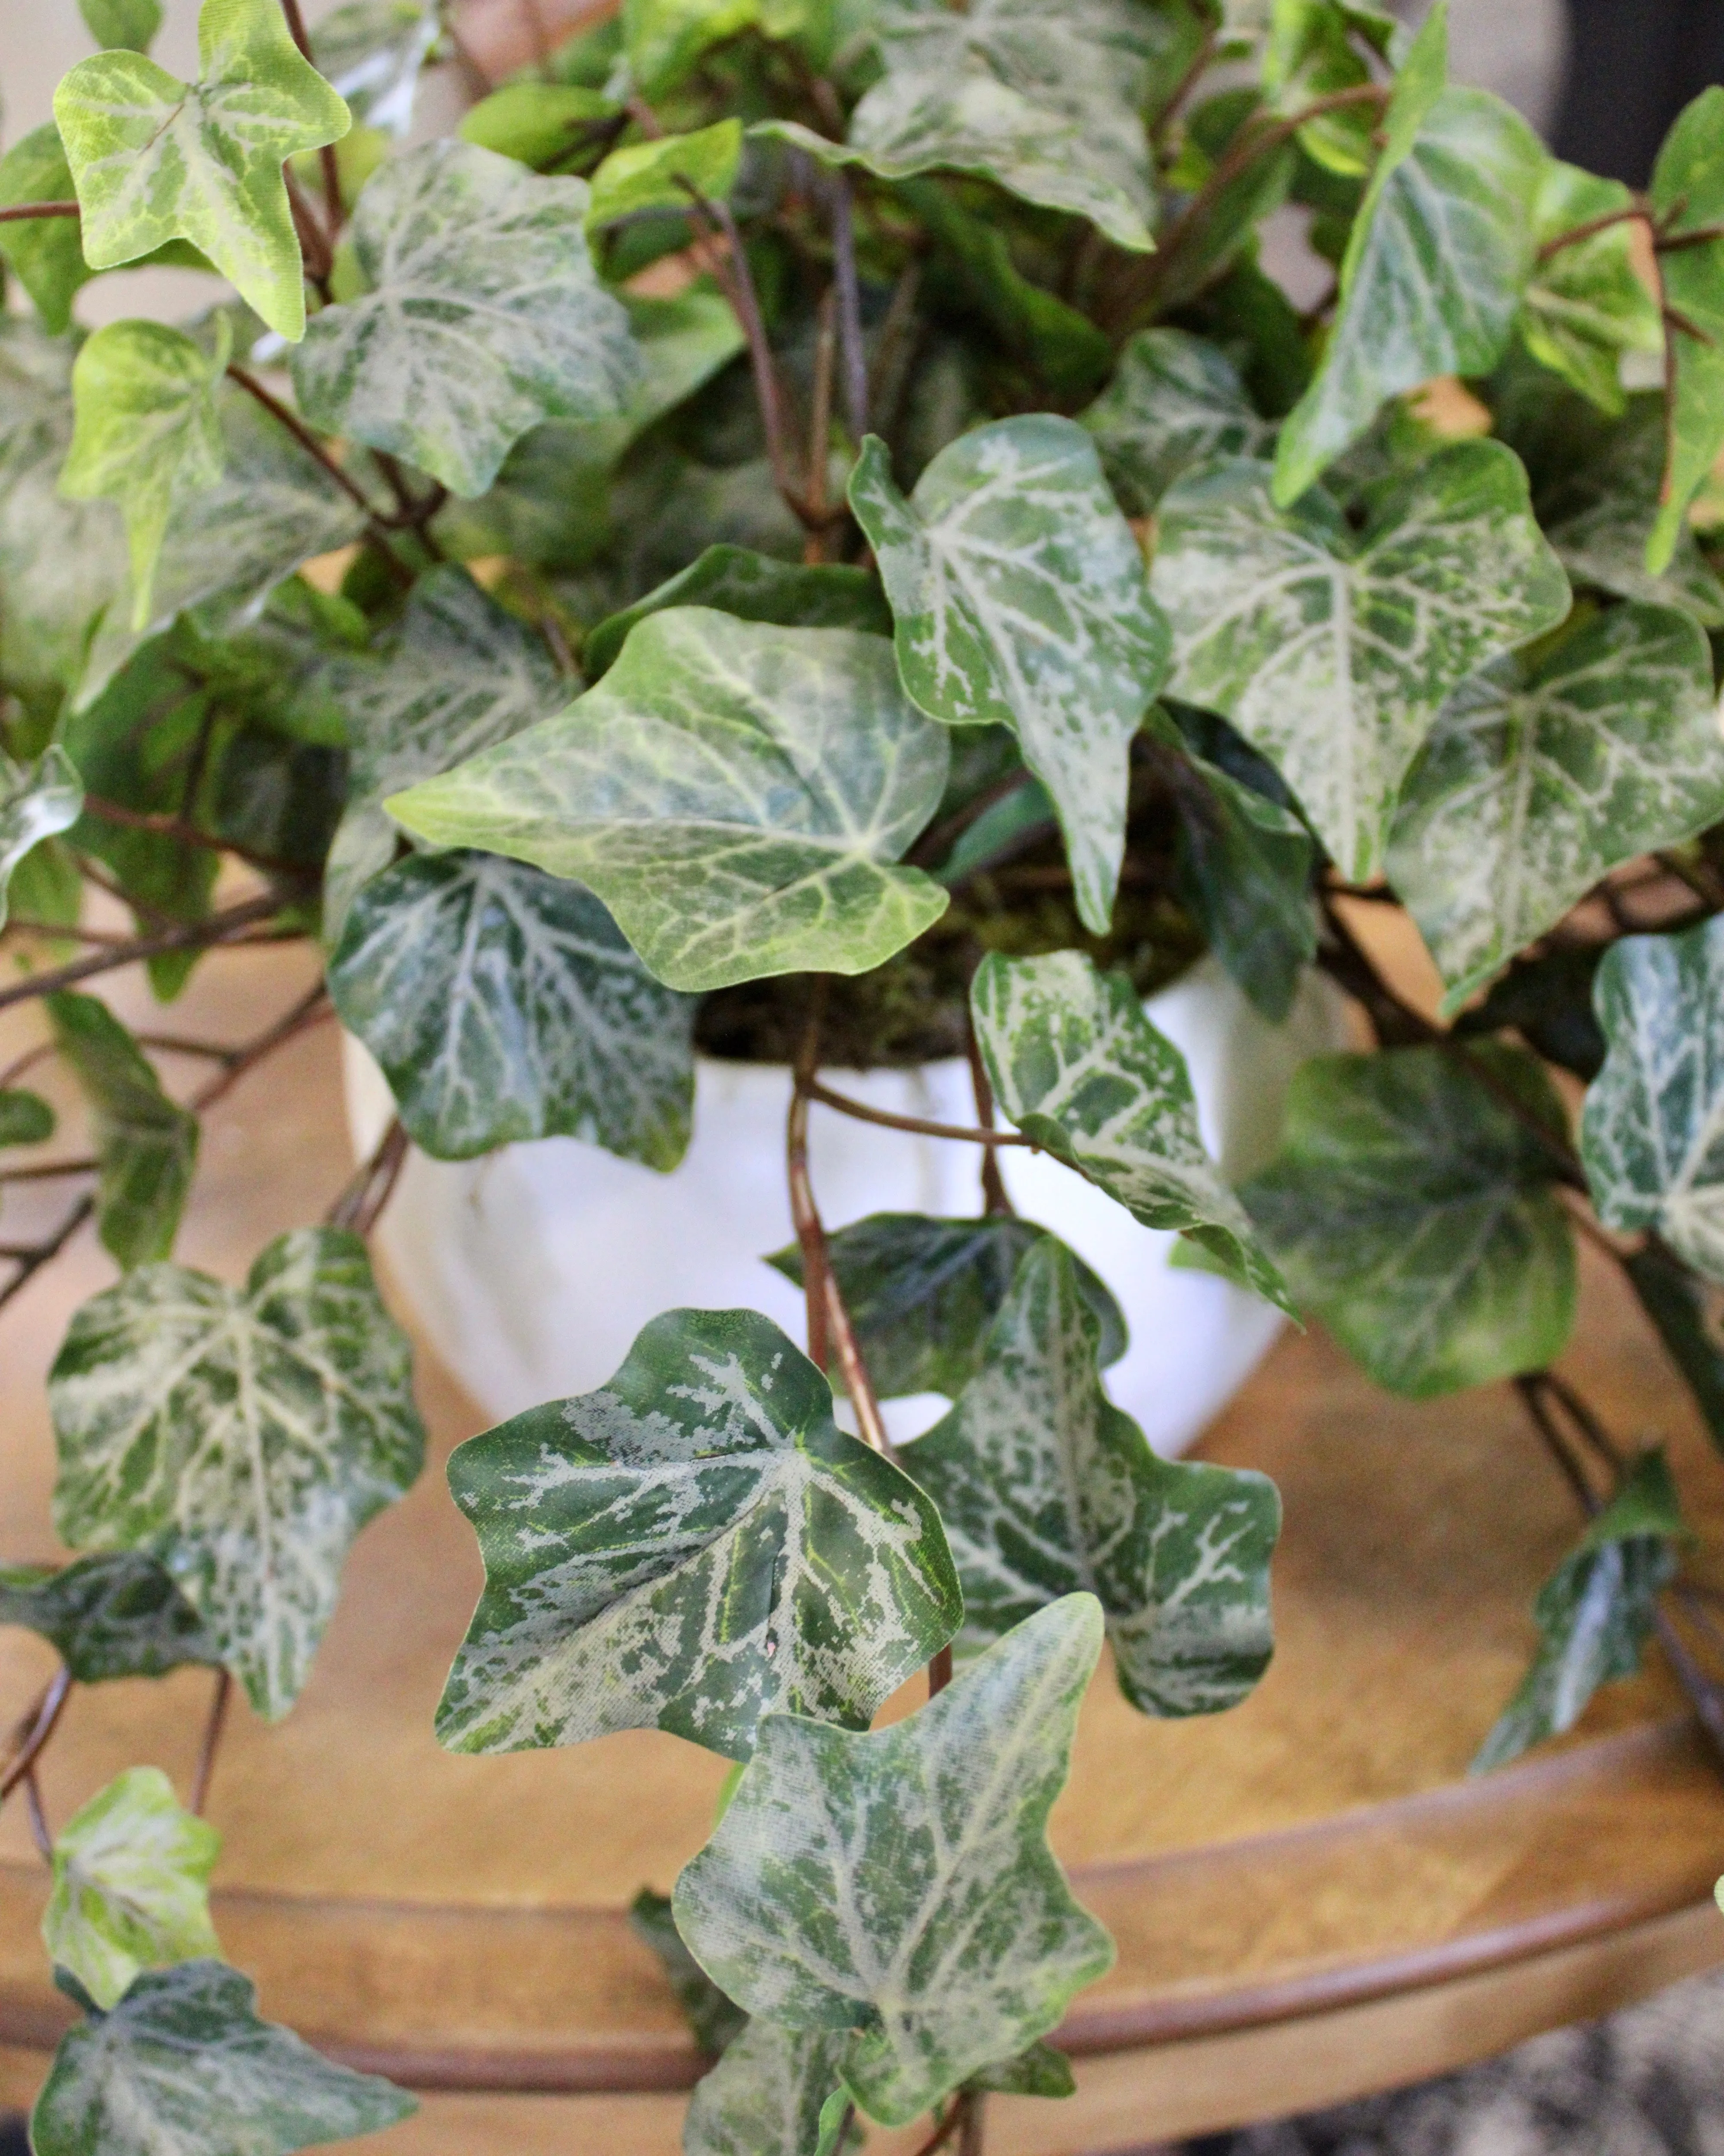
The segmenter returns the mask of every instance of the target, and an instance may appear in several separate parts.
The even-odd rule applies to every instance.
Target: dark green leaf
[[[595,680],[609,669],[634,624],[648,615],[678,605],[706,605],[742,619],[805,628],[845,628],[890,636],[893,621],[876,578],[863,570],[835,565],[807,566],[788,562],[742,547],[722,544],[707,547],[690,565],[625,609],[601,621],[586,638],[581,657],[589,678]]]
[[[0,1145],[31,1145],[44,1142],[53,1135],[57,1120],[49,1103],[28,1089],[10,1087],[0,1091]]]
[[[464,116],[459,131],[460,138],[539,170],[552,167],[570,158],[585,142],[605,139],[596,131],[618,115],[615,102],[594,89],[519,78],[484,98]]]
[[[219,1665],[220,1650],[167,1572],[151,1557],[129,1552],[82,1557],[60,1569],[20,1567],[0,1568],[0,1624],[18,1625],[38,1633],[58,1650],[76,1682],[92,1684],[128,1676],[156,1677],[186,1663]]]
[[[17,275],[49,331],[58,336],[69,329],[72,298],[95,273],[85,261],[77,218],[62,217],[0,223],[0,258]],[[32,203],[74,200],[72,179],[57,128],[50,121],[23,136],[0,160],[0,208]]]
[[[167,1098],[153,1067],[123,1024],[94,996],[61,991],[45,1002],[59,1055],[70,1067],[89,1105],[99,1169],[97,1225],[102,1243],[125,1270],[169,1257],[193,1174],[199,1135],[198,1118]]]
[[[1655,1241],[1624,1258],[1624,1268],[1639,1299],[1692,1394],[1713,1443],[1724,1452],[1724,1327],[1720,1325],[1721,1298],[1717,1289],[1696,1278],[1691,1270]]]
[[[1724,237],[1670,249],[1667,243],[1688,233],[1724,226],[1724,87],[1706,89],[1679,116],[1659,154],[1649,198],[1668,249],[1660,257],[1674,373],[1674,403],[1670,421],[1669,454],[1657,518],[1647,542],[1645,567],[1659,575],[1670,567],[1684,531],[1689,506],[1724,449]]]

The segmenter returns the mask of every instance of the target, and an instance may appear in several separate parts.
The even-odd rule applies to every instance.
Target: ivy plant
[[[1413,1399],[1509,1384],[1587,1517],[1529,1610],[1527,1672],[1479,1751],[1489,1768],[1565,1729],[1657,1640],[1696,1688],[1681,1493],[1666,1452],[1621,1444],[1564,1376],[1584,1235],[1622,1280],[1724,1451],[1724,746],[1716,720],[1724,603],[1724,90],[1680,116],[1644,195],[1556,159],[1499,99],[1450,80],[1443,0],[1413,33],[1358,0],[629,1],[508,80],[450,68],[469,107],[442,139],[413,122],[415,85],[463,50],[431,0],[354,0],[307,33],[296,0],[203,0],[191,80],[151,59],[159,0],[82,0],[94,49],[0,157],[0,1000],[35,1028],[0,1080],[0,1180],[42,1183],[64,1209],[0,1254],[6,1305],[90,1226],[116,1274],[74,1314],[48,1378],[64,1563],[0,1548],[0,1622],[33,1630],[59,1663],[2,1769],[52,1870],[44,1944],[83,2020],[63,2041],[34,2114],[36,2156],[294,2149],[388,2126],[412,2102],[264,2022],[223,1950],[207,1799],[233,1685],[267,1719],[290,1712],[310,1675],[354,1539],[421,1471],[408,1341],[381,1299],[366,1247],[409,1149],[450,1161],[556,1137],[674,1175],[691,1137],[700,1056],[789,1065],[785,1179],[803,1337],[749,1310],[651,1312],[610,1381],[473,1437],[448,1469],[486,1575],[434,1721],[446,1746],[477,1755],[656,1730],[733,1763],[707,1846],[634,1907],[711,2066],[687,2112],[687,2156],[834,2156],[870,2118],[979,2151],[988,2093],[1069,2094],[1058,2025],[1112,1953],[1046,1838],[1097,1659],[1144,1716],[1225,1712],[1269,1666],[1278,1494],[1250,1469],[1158,1458],[1107,1389],[1126,1331],[1108,1284],[1009,1199],[1002,1156],[1033,1147],[1206,1269],[1327,1334],[1382,1387]],[[177,1255],[207,1111],[332,1012],[379,1065],[396,1116],[346,1189],[219,1281]],[[1191,1070],[1144,1005],[1203,956],[1273,1025],[1321,973],[1352,1008],[1355,1045],[1296,1071],[1277,1153],[1236,1188],[1206,1140]],[[978,1162],[973,1209],[825,1224],[808,1162],[814,1113],[930,1127],[855,1101],[831,1072],[967,1060],[975,1116],[932,1132]],[[56,1825],[33,1771],[69,1687],[193,1670],[213,1688],[191,1787],[140,1761]],[[122,1022],[105,984],[138,964],[161,1003],[257,942],[305,946],[310,984],[249,1039]],[[95,321],[104,273],[155,263],[205,279],[188,315]],[[1423,938],[1440,988],[1380,964],[1372,919]],[[90,1142],[68,1152],[31,1071],[57,1062]],[[895,1450],[880,1401],[931,1393],[947,1411]]]

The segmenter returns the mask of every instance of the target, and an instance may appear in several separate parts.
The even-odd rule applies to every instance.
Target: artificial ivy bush
[[[794,1067],[785,1163],[806,1341],[749,1311],[663,1312],[607,1385],[474,1438],[449,1468],[487,1582],[436,1716],[444,1744],[482,1754],[656,1727],[733,1761],[728,1808],[674,1893],[635,1907],[713,2065],[688,2113],[689,2156],[811,2156],[923,2112],[977,2149],[985,2092],[1069,2092],[1049,2034],[1112,1953],[1049,1854],[1044,1827],[1099,1655],[1146,1715],[1224,1711],[1267,1666],[1277,1494],[1255,1473],[1157,1459],[1105,1390],[1126,1333],[1106,1285],[1008,1199],[999,1150],[1032,1144],[1413,1398],[1509,1379],[1592,1517],[1536,1604],[1539,1652],[1480,1756],[1495,1765],[1564,1727],[1660,1633],[1686,1683],[1680,1497],[1663,1455],[1621,1447],[1554,1369],[1575,1321],[1578,1228],[1617,1263],[1724,1446],[1724,761],[1716,686],[1724,388],[1724,90],[1680,116],[1645,196],[1556,161],[1499,99],[1449,83],[1441,0],[1415,34],[1363,0],[632,0],[428,141],[413,138],[415,80],[455,49],[423,0],[348,0],[307,37],[295,0],[203,0],[195,81],[151,59],[158,0],[82,0],[98,45],[0,163],[0,902],[19,967],[0,1004],[42,999],[40,1041],[0,1077],[0,1142],[34,1175],[54,1122],[28,1070],[57,1056],[88,1102],[92,1158],[48,1164],[72,1201],[38,1242],[7,1245],[8,1301],[89,1220],[120,1276],[76,1313],[49,1380],[68,1566],[0,1568],[0,1620],[33,1628],[62,1659],[5,1766],[54,1869],[45,1942],[85,2019],[64,2041],[33,2122],[37,2156],[295,2148],[389,2124],[411,2102],[261,2022],[211,1922],[206,1794],[231,1681],[265,1717],[291,1709],[334,1609],[351,1540],[420,1471],[408,1345],[377,1294],[365,1245],[408,1145],[449,1160],[562,1134],[669,1173],[689,1142],[695,1051]],[[236,1286],[174,1261],[203,1110],[332,1006],[387,1075],[398,1120],[326,1217],[277,1238]],[[1204,1149],[1188,1070],[1143,999],[1207,951],[1271,1023],[1315,964],[1353,997],[1375,1045],[1298,1070],[1278,1158],[1236,1189]],[[822,1071],[955,1055],[975,1072],[976,1214],[876,1216],[827,1234],[807,1164],[810,1112],[861,1112]],[[33,1779],[68,1687],[195,1664],[218,1673],[192,1802],[140,1765],[54,1830]],[[165,1003],[227,945],[315,939],[320,983],[249,1042],[133,1034],[84,983],[140,961]],[[90,279],[143,261],[205,272],[208,304],[187,321],[78,322]],[[1429,1019],[1373,963],[1363,909],[1400,906],[1424,939],[1444,998]],[[950,1412],[895,1451],[879,1399],[934,1390]],[[875,1730],[886,1697],[926,1669],[926,1703]]]

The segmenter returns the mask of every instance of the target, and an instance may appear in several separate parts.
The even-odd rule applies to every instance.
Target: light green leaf
[[[1582,1154],[1595,1207],[1605,1225],[1626,1232],[1654,1229],[1679,1255],[1711,1280],[1724,1281],[1724,917],[1716,917],[1677,936],[1627,936],[1613,945],[1598,967],[1593,1003],[1609,1045],[1604,1065],[1588,1091],[1582,1125]]]
[[[451,1491],[479,1534],[487,1585],[437,1712],[438,1737],[452,1750],[493,1752],[581,1742],[618,1729],[658,1726],[736,1758],[750,1756],[762,1716],[790,1710],[865,1727],[885,1697],[949,1640],[962,1614],[957,1582],[934,1507],[896,1467],[836,1427],[829,1383],[769,1320],[754,1312],[679,1310],[651,1321],[607,1388],[521,1414],[458,1449],[449,1465]]]
[[[62,747],[51,744],[33,766],[19,766],[0,753],[0,927],[6,921],[10,882],[19,865],[38,844],[75,824],[83,809],[84,789],[77,771]]]
[[[414,856],[383,872],[357,893],[329,969],[329,986],[344,1024],[369,1048],[384,1070],[410,1137],[435,1158],[464,1158],[511,1142],[567,1134],[668,1171],[687,1148],[694,1087],[692,1034],[696,1006],[653,980],[593,895],[532,867],[480,853]]]
[[[0,1088],[0,1145],[31,1145],[44,1142],[53,1135],[57,1120],[50,1105],[38,1094],[23,1087]]]
[[[906,1467],[940,1507],[963,1589],[965,1620],[958,1644],[970,1648],[999,1636],[1057,1597],[1084,1590],[1101,1603],[1121,1691],[1142,1712],[1172,1717],[1220,1712],[1239,1702],[1270,1660],[1270,1560],[1280,1529],[1280,1504],[1273,1483],[1255,1472],[1157,1458],[1133,1421],[1108,1403],[1097,1372],[1098,1327],[1081,1295],[1071,1255],[1049,1237],[1027,1252],[983,1349],[978,1369],[949,1414],[903,1453]]]
[[[435,845],[471,845],[523,859],[592,887],[654,973],[668,985],[693,993],[790,971],[866,972],[912,941],[944,911],[947,896],[918,871],[892,866],[938,807],[949,758],[947,739],[904,698],[885,641],[854,632],[757,626],[706,608],[676,608],[641,621],[604,680],[558,716],[386,804],[406,829]]]
[[[1097,935],[1107,932],[1124,844],[1130,742],[1167,671],[1167,626],[1150,595],[1141,550],[1104,482],[1095,445],[1074,422],[1045,413],[1000,421],[961,437],[932,460],[907,501],[894,485],[885,445],[870,436],[850,481],[850,502],[875,550],[894,615],[900,678],[919,708],[947,725],[1005,724],[1018,737],[1026,764],[1052,796],[1064,830],[1081,919]]]
[[[69,326],[73,296],[95,273],[84,259],[78,219],[71,216],[0,223],[0,259],[16,274],[49,331],[59,336]],[[57,128],[50,121],[25,135],[0,160],[0,207],[74,199],[72,179]]]
[[[1288,511],[1274,507],[1262,465],[1221,459],[1187,474],[1162,500],[1152,585],[1173,624],[1176,695],[1227,717],[1280,772],[1344,876],[1364,882],[1379,873],[1398,788],[1449,692],[1491,659],[1562,621],[1571,603],[1566,577],[1530,512],[1524,470],[1511,452],[1495,443],[1469,440],[1443,449],[1414,470],[1392,475],[1365,490],[1363,528],[1356,530],[1326,493],[1315,492]]]
[[[1342,268],[1338,309],[1316,377],[1285,424],[1276,454],[1274,499],[1284,506],[1296,501],[1342,451],[1364,433],[1384,401],[1441,374],[1487,374],[1506,350],[1534,259],[1533,208],[1547,157],[1532,130],[1502,100],[1482,90],[1446,87],[1446,9],[1435,8],[1408,54],[1383,122],[1385,142],[1350,235]]]
[[[167,1775],[154,1767],[139,1767],[121,1774],[69,1820],[54,1841],[51,1891],[41,1928],[53,1964],[69,1971],[104,2011],[116,2006],[140,1971],[220,1953],[208,1904],[209,1876],[221,1846],[217,1830],[179,1805]]]
[[[1659,258],[1672,341],[1675,394],[1670,424],[1669,453],[1658,516],[1647,544],[1645,566],[1653,575],[1668,569],[1686,527],[1688,508],[1724,449],[1724,238],[1670,248],[1686,234],[1724,224],[1724,87],[1706,89],[1679,116],[1659,154],[1650,192],[1650,207],[1665,231],[1665,248]]]
[[[1296,1071],[1289,1094],[1281,1154],[1240,1193],[1298,1300],[1386,1389],[1412,1398],[1429,1397],[1544,1367],[1562,1350],[1574,1317],[1577,1268],[1569,1219],[1552,1186],[1557,1171],[1550,1152],[1486,1083],[1486,1078],[1519,1101],[1533,1123],[1563,1137],[1564,1113],[1540,1065],[1523,1051],[1485,1042],[1461,1055],[1436,1046],[1314,1058]]]
[[[614,121],[619,110],[615,101],[597,90],[577,85],[518,78],[480,100],[465,114],[457,131],[462,139],[541,171],[572,158],[585,144],[606,139],[595,131]]]
[[[436,45],[440,32],[438,0],[349,0],[323,15],[310,31],[312,58],[316,67],[349,108],[354,125],[379,130],[399,140],[410,131],[420,70]]]
[[[1619,371],[1624,352],[1660,350],[1663,335],[1657,304],[1634,269],[1631,249],[1632,224],[1622,221],[1537,261],[1527,287],[1520,331],[1530,352],[1607,413],[1621,413],[1626,403]],[[1546,164],[1534,210],[1534,240],[1540,249],[1569,232],[1629,209],[1633,198],[1626,186],[1554,159]]]
[[[1076,1713],[1103,1642],[1101,1609],[1088,1595],[1067,1597],[1023,1623],[913,1716],[880,1731],[858,1734],[788,1714],[762,1722],[758,1748],[716,1835],[679,1877],[673,1901],[680,1930],[707,1971],[749,2012],[808,2030],[853,2030],[842,2060],[845,2085],[864,2109],[886,2125],[905,2124],[979,2068],[1018,2051],[1055,2026],[1074,1993],[1106,1972],[1113,1958],[1106,1932],[1075,1902],[1044,1839],[1047,1815],[1065,1779]]]
[[[78,1310],[48,1383],[60,1463],[54,1507],[56,1529],[73,1548],[143,1550],[167,1567],[261,1714],[279,1718],[297,1696],[337,1598],[341,1568],[355,1533],[412,1484],[422,1463],[423,1435],[409,1389],[411,1348],[379,1300],[361,1240],[347,1232],[322,1227],[282,1235],[264,1250],[239,1291],[175,1265],[145,1266]]]
[[[448,138],[423,146],[383,167],[367,186],[356,211],[351,237],[364,296],[318,314],[292,360],[295,393],[312,424],[408,459],[464,497],[484,493],[511,445],[540,420],[604,418],[621,411],[639,366],[625,309],[597,282],[582,229],[589,191],[577,177],[541,177],[471,144]]]
[[[29,2123],[35,2156],[269,2156],[377,2131],[412,2114],[414,2098],[380,2078],[357,2074],[325,2060],[287,2030],[257,2019],[251,1980],[217,1961],[199,1960],[141,1977],[112,2013],[92,2016],[64,2038]]]
[[[85,1556],[59,1569],[0,1566],[0,1623],[33,1630],[56,1649],[76,1682],[91,1684],[130,1676],[156,1677],[186,1663],[218,1665],[220,1652],[165,1569],[151,1558],[132,1552]]]
[[[198,1117],[175,1104],[164,1092],[154,1069],[121,1021],[95,996],[62,992],[45,999],[59,1055],[70,1067],[89,1104],[99,1169],[97,1224],[102,1243],[126,1270],[169,1257],[191,1183],[198,1152]]]
[[[106,51],[74,67],[54,91],[54,113],[82,208],[82,247],[90,268],[100,270],[131,261],[177,238],[190,241],[225,275],[269,326],[294,341],[305,328],[302,263],[281,169],[288,157],[337,141],[350,126],[348,108],[297,50],[276,0],[203,0],[199,18],[200,76],[188,86],[138,53]]]
[[[1050,1238],[1034,1224],[1008,1215],[942,1220],[908,1214],[879,1214],[830,1233],[828,1250],[872,1384],[882,1399],[933,1391],[955,1399],[980,1369],[987,1340],[1024,1255]],[[1117,1361],[1128,1345],[1126,1323],[1110,1291],[1081,1260],[1073,1256],[1077,1294],[1097,1325],[1100,1358],[1105,1365]],[[799,1287],[805,1278],[800,1246],[793,1244],[768,1261]]]
[[[585,227],[589,234],[633,214],[656,209],[688,209],[690,201],[690,187],[711,202],[727,198],[736,179],[742,147],[741,121],[732,117],[691,133],[664,136],[622,146],[606,157],[593,175]]]
[[[1593,617],[1558,642],[1500,660],[1452,694],[1406,783],[1388,849],[1388,875],[1414,917],[1444,979],[1444,1014],[1451,1014],[1516,953],[1561,920],[1609,870],[1644,853],[1680,844],[1724,817],[1724,740],[1719,734],[1710,650],[1699,625],[1679,609],[1633,603]]]
[[[1182,1231],[1213,1254],[1228,1271],[1284,1308],[1291,1308],[1281,1276],[1259,1244],[1250,1220],[1203,1148],[1191,1082],[1183,1055],[1146,1018],[1130,981],[1122,974],[1099,974],[1089,958],[1074,951],[1019,961],[990,953],[977,968],[971,989],[976,1033],[1000,1108],[1024,1134],[1097,1184],[1147,1227]]]
[[[891,615],[875,577],[864,570],[838,565],[806,565],[785,562],[746,547],[721,543],[706,548],[692,563],[629,607],[601,621],[585,639],[581,656],[589,678],[596,680],[612,665],[630,629],[645,616],[680,604],[710,606],[742,619],[811,628],[846,628],[889,636],[892,629]]]
[[[1724,1453],[1724,1330],[1719,1326],[1719,1292],[1696,1277],[1682,1262],[1655,1241],[1623,1259],[1624,1269],[1636,1295],[1691,1394],[1715,1447]]]
[[[850,2041],[843,2031],[794,2028],[752,2018],[691,2094],[683,2131],[682,2156],[815,2156],[837,2143],[824,2138],[824,2107],[836,2092],[841,2109],[849,2102],[841,2086],[842,2064]]]
[[[226,316],[218,316],[218,336],[213,356],[179,331],[146,320],[115,322],[96,331],[80,348],[72,374],[75,418],[72,444],[60,477],[60,492],[71,500],[110,499],[121,509],[127,529],[133,590],[132,629],[143,630],[150,619],[156,570],[175,500],[208,490],[220,480],[226,451],[215,395],[225,373],[231,338]]]
[[[80,0],[80,10],[91,36],[105,49],[121,49],[146,54],[162,23],[163,10],[160,0]]]
[[[1657,1596],[1678,1568],[1673,1544],[1688,1536],[1663,1450],[1644,1452],[1629,1470],[1613,1502],[1594,1518],[1578,1546],[1540,1591],[1533,1609],[1542,1641],[1532,1666],[1472,1763],[1475,1773],[1505,1764],[1534,1744],[1571,1728],[1601,1684],[1634,1675],[1655,1620]]]
[[[703,2051],[714,2056],[722,2054],[748,2025],[749,2017],[715,1984],[691,1955],[676,1930],[670,1898],[644,1887],[629,1908],[630,1929],[657,1954],[695,2040]]]
[[[1218,346],[1182,330],[1157,329],[1141,331],[1126,345],[1111,383],[1079,418],[1095,439],[1108,478],[1126,512],[1136,516],[1152,514],[1166,490],[1188,469],[1213,455],[1264,456],[1273,446],[1276,429],[1252,408],[1234,363]]]

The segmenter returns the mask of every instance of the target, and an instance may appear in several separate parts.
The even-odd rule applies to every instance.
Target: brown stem
[[[325,983],[321,978],[283,1015],[238,1049],[224,1054],[223,1068],[192,1096],[190,1106],[200,1115],[223,1097],[264,1060],[308,1026],[332,1016]]]
[[[838,345],[834,288],[829,285],[818,306],[808,454],[803,496],[814,522],[808,531],[804,547],[804,562],[815,564],[824,559],[828,526],[827,498],[834,367]]]
[[[200,1817],[205,1810],[230,1701],[232,1682],[229,1672],[224,1667],[218,1672],[193,1779],[189,1809]]]
[[[204,831],[182,817],[171,813],[140,811],[100,796],[85,794],[84,806],[87,812],[104,823],[156,833],[200,850],[230,854],[271,874],[305,878],[309,873],[305,864],[264,854]],[[113,941],[122,944],[126,939],[117,938]]]
[[[937,1696],[952,1681],[953,1665],[952,1650],[949,1643],[936,1651],[927,1666],[927,1694],[931,1700]]]
[[[305,197],[290,165],[283,164],[282,175],[291,215],[304,259],[304,272],[326,305],[331,300],[330,278],[333,264],[332,248],[328,233]]]
[[[0,1009],[57,992],[88,978],[170,952],[211,948],[232,940],[244,929],[279,912],[281,901],[275,894],[266,894],[240,903],[199,923],[182,925],[149,936],[138,937],[121,947],[93,952],[60,967],[0,988]]]
[[[1675,234],[1658,233],[1654,235],[1654,249],[1656,253],[1664,254],[1684,251],[1696,246],[1710,244],[1724,237],[1724,223],[1713,223]]]
[[[227,374],[285,428],[336,484],[373,523],[381,521],[377,508],[364,492],[295,413],[281,403],[255,377],[236,362],[229,362]]]
[[[46,1815],[35,1766],[33,1762],[23,1779],[28,1818],[33,1842],[44,1863],[52,1866],[54,1856],[54,1839]]]
[[[1540,247],[1536,259],[1541,265],[1564,249],[1582,243],[1603,231],[1625,223],[1639,221],[1646,223],[1656,245],[1656,231],[1650,211],[1644,204],[1637,204],[1589,219],[1555,236]]]
[[[122,933],[88,929],[44,921],[9,913],[5,924],[6,930],[105,948],[124,947],[131,939]]]
[[[994,1127],[995,1106],[990,1081],[972,1018],[966,1013],[966,1048],[979,1127],[992,1132]],[[1004,1185],[997,1146],[983,1147],[981,1175],[985,1215],[994,1217],[1013,1217],[1016,1212]]]
[[[75,201],[53,200],[0,208],[0,223],[59,218],[80,218],[80,205]]]
[[[100,1163],[93,1158],[38,1164],[0,1171],[0,1184],[60,1179],[97,1172]]]
[[[936,2153],[946,2146],[957,2130],[962,2117],[962,2096],[954,2099],[944,2114],[939,2117],[934,2132],[914,2153],[914,2156],[936,2156]]]
[[[813,1001],[797,1063],[787,1127],[787,1173],[792,1214],[803,1258],[807,1336],[809,1357],[823,1372],[829,1368],[831,1358],[825,1277],[829,1264],[824,1234],[813,1198],[808,1156],[808,1112],[818,1064],[820,1029],[829,986],[823,976],[816,980]]]
[[[867,367],[863,335],[851,191],[848,175],[841,170],[830,175],[831,221],[834,269],[844,362],[843,372],[846,423],[854,447],[859,447],[868,429],[869,404]]]
[[[44,1266],[56,1258],[80,1227],[93,1214],[95,1208],[95,1196],[90,1193],[77,1201],[47,1239],[14,1260],[18,1269],[0,1292],[0,1309],[3,1309]]]
[[[363,1239],[369,1235],[393,1194],[408,1149],[408,1134],[398,1116],[392,1119],[374,1152],[357,1170],[328,1210],[325,1222],[332,1228],[348,1229]]]
[[[855,1119],[911,1133],[993,1147],[1014,1146],[1037,1151],[1042,1149],[1020,1133],[952,1125],[878,1109],[828,1088],[817,1081],[810,1081],[805,1089],[810,1099]]]
[[[1178,80],[1155,122],[1151,138],[1158,151],[1164,146],[1169,129],[1187,99],[1212,62],[1219,33],[1213,28],[1205,33],[1192,61]]]
[[[0,1803],[3,1803],[15,1788],[23,1782],[53,1734],[69,1697],[72,1680],[69,1671],[63,1663],[17,1728],[10,1757],[0,1778]]]
[[[281,0],[282,11],[290,34],[302,58],[310,64],[314,64],[310,38],[298,0]]]
[[[961,2099],[962,2112],[957,2156],[984,2156],[984,2095],[980,2090],[970,2090]]]

